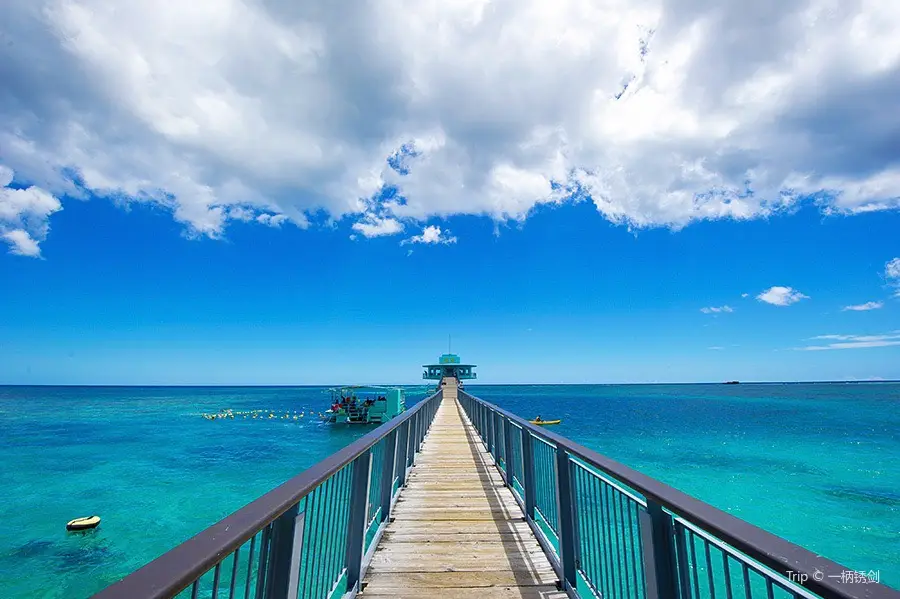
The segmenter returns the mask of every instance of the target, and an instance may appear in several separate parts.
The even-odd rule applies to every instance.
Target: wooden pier
[[[401,491],[388,526],[369,566],[360,597],[439,597],[443,599],[486,598],[538,598],[555,599],[567,596],[556,587],[557,576],[525,520],[524,515],[500,475],[458,402],[455,379],[445,379],[443,400],[409,477],[408,486]]]
[[[426,365],[425,379],[444,378],[436,392],[374,430],[97,594],[93,599],[149,599],[251,597],[262,599],[494,598],[573,599],[667,599],[675,597],[787,597],[813,599],[900,599],[900,593],[869,577],[862,584],[846,583],[839,573],[853,570],[780,538],[460,389],[456,381],[474,379],[473,365],[462,364],[457,355],[446,354],[438,364]]]

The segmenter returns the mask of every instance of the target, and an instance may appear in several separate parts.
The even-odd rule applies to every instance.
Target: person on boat
[[[540,415],[539,415],[535,418],[535,422],[541,422],[543,421]]]

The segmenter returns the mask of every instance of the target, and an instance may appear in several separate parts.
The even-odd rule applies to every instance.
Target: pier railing
[[[391,510],[440,403],[443,394],[439,391],[388,422],[94,596],[98,599],[160,599],[173,597],[226,599],[303,599],[355,595],[383,531],[389,521]]]
[[[722,599],[784,598],[900,599],[900,593],[876,582],[867,573],[857,572],[815,554],[610,459],[460,390],[458,398],[516,499],[559,576],[560,586],[572,597],[600,597],[610,599]]]

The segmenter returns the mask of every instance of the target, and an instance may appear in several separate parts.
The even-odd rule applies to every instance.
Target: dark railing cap
[[[93,599],[164,599],[176,595],[298,502],[326,480],[411,418],[430,400],[442,392],[438,391],[402,414],[383,424],[374,430],[208,528],[95,595]]]
[[[534,425],[522,418],[500,407],[460,390],[459,394],[481,403],[537,436],[549,441],[635,490],[681,517],[705,530],[755,560],[789,578],[788,572],[809,574],[808,579],[801,585],[797,579],[791,582],[826,597],[839,597],[845,599],[900,599],[900,592],[880,583],[841,584],[838,579],[828,577],[853,570],[777,536],[583,446],[557,434]],[[813,575],[816,571],[823,572],[823,580],[815,580]]]

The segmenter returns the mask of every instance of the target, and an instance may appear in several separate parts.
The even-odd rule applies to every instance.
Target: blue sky
[[[266,384],[417,381],[419,364],[437,357],[451,332],[463,357],[479,364],[485,382],[612,382],[900,378],[900,111],[900,4],[893,0],[806,0],[788,3],[684,0],[467,0],[455,2],[297,2],[286,0],[131,0],[125,5],[99,0],[5,0],[0,36],[0,249],[0,383]]]
[[[896,237],[900,213],[882,213],[848,217],[824,217],[812,208],[764,221],[698,223],[678,232],[655,230],[634,232],[605,222],[589,202],[541,209],[522,226],[495,227],[487,218],[459,217],[444,223],[459,240],[453,244],[401,244],[395,237],[351,240],[350,222],[306,230],[237,224],[221,239],[188,239],[165,211],[138,206],[126,211],[104,200],[72,201],[52,219],[52,233],[42,245],[43,260],[0,254],[0,315],[0,381],[5,383],[202,384],[300,384],[362,382],[416,382],[420,366],[445,350],[448,333],[461,356],[478,364],[483,382],[616,382],[900,378],[900,346],[814,351],[793,349],[835,342],[811,338],[824,335],[884,335],[900,329],[899,304],[884,276],[885,263],[899,253]],[[754,297],[775,285],[792,287],[809,298],[778,307]],[[881,309],[843,312],[842,307],[882,301]],[[706,314],[701,308],[727,306],[734,311]]]

